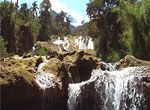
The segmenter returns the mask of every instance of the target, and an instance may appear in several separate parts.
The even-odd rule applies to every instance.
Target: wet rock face
[[[53,58],[51,59],[50,59],[48,63],[42,68],[42,71],[44,71],[54,75],[59,83],[59,81],[62,81],[62,83],[66,83],[67,85],[68,81],[68,74],[66,68],[65,68],[63,63],[58,59],[57,58]]]
[[[96,92],[94,88],[94,81],[89,81],[91,82],[83,83],[85,82],[78,84],[70,84],[69,87],[69,92],[68,105],[68,109],[71,110],[93,110],[95,107],[95,97],[96,93],[95,95]]]
[[[93,72],[91,78],[87,81],[75,84],[70,84],[69,87],[69,93],[68,106],[69,110],[123,110],[121,109],[130,110],[139,110],[137,109],[144,110],[149,110],[150,102],[150,97],[149,93],[150,89],[150,78],[147,73],[147,69],[143,67],[134,67],[130,68],[127,68],[123,70],[119,71],[107,71],[97,70]]]

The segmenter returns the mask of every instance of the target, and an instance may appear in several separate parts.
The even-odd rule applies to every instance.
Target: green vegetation
[[[89,33],[91,36],[92,34],[95,39],[95,48],[97,53],[96,55],[106,61],[115,61],[123,57],[127,54],[129,54],[133,55],[138,58],[145,60],[150,60],[150,9],[150,1],[148,0],[136,1],[137,0],[130,1],[132,0],[109,0],[111,1],[105,0],[91,0],[87,5],[87,13],[92,20],[90,22]]]
[[[0,35],[0,57],[7,57],[8,54],[6,48],[5,43],[2,37]]]
[[[15,54],[23,55],[24,54],[30,52],[33,46],[36,41],[51,41],[53,39],[52,36],[90,36],[94,38],[96,54],[96,56],[101,58],[105,61],[109,62],[113,62],[118,60],[128,54],[130,54],[138,58],[145,60],[150,60],[150,0],[140,0],[142,1],[134,0],[90,0],[87,6],[87,15],[91,18],[90,22],[86,23],[82,20],[82,25],[77,27],[74,30],[71,24],[74,20],[70,15],[62,11],[59,13],[54,12],[51,8],[51,4],[50,0],[43,0],[39,7],[36,2],[37,1],[33,2],[31,8],[25,3],[19,7],[17,2],[14,6],[14,4],[5,0],[2,2],[0,2],[0,16],[1,26],[0,31],[1,29],[0,35],[3,36],[0,40],[1,44],[1,50],[0,56],[7,56],[8,53],[12,55]],[[36,52],[40,55],[45,55],[49,53],[43,48],[39,48],[39,52]]]
[[[45,49],[44,47],[37,47],[37,49],[38,51],[34,53],[41,56],[46,56],[48,53]]]
[[[131,54],[138,58],[146,60],[150,60],[150,0],[143,0],[140,2],[133,2],[135,3],[130,2],[120,1],[120,5],[114,10],[117,11],[119,13],[119,17],[118,20],[120,20],[123,24],[123,39],[127,46],[128,46],[130,54]]]
[[[56,15],[55,24],[55,28],[54,32],[55,30],[55,35],[59,35],[62,36],[67,35],[71,33],[71,29],[70,28],[71,24],[69,24],[75,20],[68,14],[62,11]],[[66,23],[65,21],[66,19]]]
[[[1,26],[0,31],[1,29],[0,35],[3,36],[4,42],[6,45],[6,49],[8,53],[12,55],[17,54],[22,55],[31,51],[34,44],[37,40],[40,41],[46,41],[50,40],[52,35],[67,35],[71,33],[71,28],[70,30],[71,23],[73,20],[73,18],[71,16],[64,12],[59,13],[57,14],[56,12],[56,18],[55,18],[51,9],[51,4],[49,0],[43,0],[41,4],[40,3],[40,8],[37,7],[39,7],[36,2],[37,1],[33,2],[31,8],[30,6],[29,8],[27,3],[20,4],[22,5],[19,7],[17,2],[15,5],[13,3],[6,1],[0,2],[0,16]],[[43,49],[40,49],[42,55],[44,55],[46,54]],[[58,16],[62,19],[57,19],[58,17]],[[0,55],[0,56],[4,56],[5,55]],[[38,12],[39,10],[39,14]],[[66,22],[65,20],[66,18]]]
[[[77,27],[77,28],[72,31],[72,35],[77,36],[88,36],[89,34],[89,30],[88,26],[89,28],[89,23],[84,23],[84,21],[82,21],[82,25]],[[90,36],[92,36],[91,34]]]

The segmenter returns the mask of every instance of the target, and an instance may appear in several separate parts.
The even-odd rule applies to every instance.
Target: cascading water
[[[32,52],[36,51],[35,50],[36,43],[35,45],[34,43],[34,46],[32,48]]]
[[[148,110],[150,105],[150,94],[148,93],[149,96],[146,95],[145,91],[150,91],[150,85],[143,79],[145,78],[147,74],[146,67],[131,67],[120,70],[113,70],[111,65],[109,71],[108,70],[102,71],[101,69],[93,71],[91,78],[87,81],[75,84],[69,84],[69,89],[68,110]],[[93,101],[90,103],[91,99]]]
[[[88,44],[87,48],[93,50],[94,50],[94,44],[92,38],[89,38]]]
[[[39,65],[37,72],[35,75],[37,84],[43,89],[50,88],[51,87],[55,87],[56,86],[54,76],[52,74],[45,72],[41,72],[42,67],[47,63],[48,63],[49,60],[45,60],[44,62]]]
[[[60,37],[55,41],[53,43],[57,45],[59,50],[61,51],[60,46],[61,44],[63,48],[63,49],[69,52],[74,49],[88,49],[93,50],[94,48],[94,46],[92,38],[88,37],[85,37],[85,38],[81,36],[77,37],[74,37],[76,38],[72,37],[71,38],[63,37],[61,40]]]
[[[44,65],[48,63],[49,60],[46,59],[43,63],[39,64],[36,74],[35,73],[36,81],[37,83],[42,90],[41,99],[42,99],[41,106],[41,110],[48,110],[50,108],[49,101],[49,95],[47,90],[46,92],[46,89],[53,88],[57,87],[56,86],[56,82],[55,77],[51,74],[47,72],[43,72],[42,69]]]

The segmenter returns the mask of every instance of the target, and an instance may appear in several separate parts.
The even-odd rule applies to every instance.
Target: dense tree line
[[[40,5],[39,7],[36,2],[35,0],[34,4],[33,2],[31,8],[30,6],[29,8],[27,3],[21,4],[21,6],[19,8],[18,1],[14,5],[14,3],[4,0],[3,2],[0,2],[0,36],[2,36],[3,42],[1,39],[1,42],[6,45],[7,52],[13,55],[14,54],[21,54],[28,53],[32,48],[34,44],[37,40],[42,41],[46,41],[50,40],[52,35],[66,35],[71,33],[70,28],[71,23],[73,20],[73,18],[68,14],[62,11],[62,12],[57,14],[56,18],[53,21],[51,6],[51,4],[49,0],[43,0]]]
[[[89,28],[87,27],[91,27],[90,26],[88,22],[84,22],[84,20],[80,23],[82,24],[78,26],[72,31],[72,35],[77,36],[89,36]],[[92,35],[91,36],[92,38]]]
[[[14,5],[13,3],[5,1],[0,3],[0,37],[0,41],[1,47],[0,56],[10,55],[15,54],[23,54],[29,52],[32,48],[34,44],[37,40],[42,41],[46,41],[50,40],[52,35],[58,35],[63,36],[71,34],[74,35],[84,35],[84,36],[88,35],[94,38],[96,52],[96,56],[100,57],[106,61],[115,61],[123,57],[128,54],[134,55],[135,57],[146,60],[150,60],[150,0],[140,0],[142,1],[136,0],[90,0],[87,6],[87,13],[91,20],[87,23],[82,22],[82,26],[78,26],[74,31],[71,31],[71,24],[74,20],[70,15],[62,11],[59,13],[57,13],[55,17],[52,15],[51,4],[49,0],[43,0],[39,7],[35,1],[30,8],[25,2],[19,8],[18,2]]]
[[[115,61],[127,54],[131,54],[138,58],[146,60],[150,60],[150,9],[150,0],[144,0],[140,1],[134,0],[90,0],[90,1],[87,5],[87,13],[91,19],[90,23],[89,32],[90,35],[94,36],[95,40],[95,47],[97,54],[95,54],[103,59],[103,60],[108,61]]]

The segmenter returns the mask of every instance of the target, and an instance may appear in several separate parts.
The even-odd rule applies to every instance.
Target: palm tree
[[[73,22],[73,17],[72,19],[71,15],[67,15],[66,18],[66,23],[67,33],[68,35],[71,31],[70,30],[70,23]]]
[[[33,18],[35,18],[36,17],[37,19],[37,10],[39,9],[36,1],[33,3],[32,4],[33,7],[31,8],[33,12]],[[35,14],[34,15],[34,13],[35,13]],[[36,16],[35,17],[35,15],[36,15]]]
[[[65,21],[66,13],[62,11],[60,13],[60,21],[62,24],[63,27],[64,25],[64,19]]]

